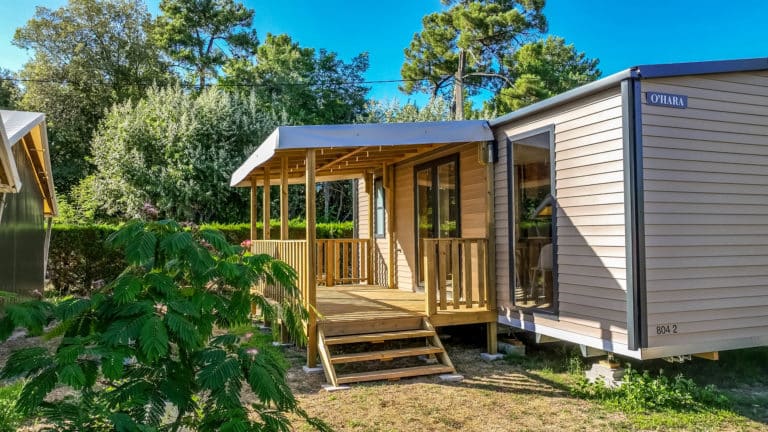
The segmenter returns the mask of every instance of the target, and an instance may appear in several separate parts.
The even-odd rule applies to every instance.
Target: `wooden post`
[[[388,256],[388,286],[393,289],[397,288],[396,267],[396,243],[395,238],[396,228],[395,205],[395,194],[394,185],[395,181],[394,177],[395,171],[395,166],[385,166],[385,185],[386,195],[385,206],[387,217]]]
[[[285,240],[289,239],[289,228],[288,224],[289,218],[289,207],[288,184],[288,159],[284,155],[281,160],[280,207],[280,223],[281,231],[280,239]]]
[[[257,236],[257,191],[256,178],[252,175],[250,179],[251,188],[250,193],[250,221],[251,225],[250,232],[250,239],[255,241],[258,237]]]
[[[497,293],[495,269],[495,262],[496,258],[495,247],[495,183],[494,178],[495,174],[493,161],[489,160],[486,164],[486,226],[487,248],[487,276],[486,283],[488,287],[488,310],[493,311],[497,315]],[[488,323],[487,330],[487,347],[488,353],[493,354],[497,353],[497,323],[495,319],[493,323]],[[490,153],[487,147],[495,144],[488,142],[483,148],[485,156]]]
[[[435,284],[435,263],[434,258],[435,244],[430,240],[423,240],[423,270],[424,278],[425,300],[425,311],[428,317],[432,316],[436,314],[436,292],[434,284]]]
[[[367,281],[368,285],[373,285],[375,282],[375,278],[374,271],[376,267],[375,262],[376,255],[375,250],[375,230],[374,225],[375,217],[375,196],[374,175],[371,173],[366,179],[366,187],[369,191],[368,198],[369,204],[368,208],[369,210],[368,214],[369,218],[368,222],[369,230],[369,249],[368,247],[369,255],[367,273]]]
[[[316,286],[317,282],[316,273],[316,206],[315,173],[315,149],[310,149],[306,152],[305,175],[305,182],[306,230],[306,238],[307,246],[306,250],[307,274],[307,293],[306,306],[308,310],[307,337],[307,366],[313,369],[316,365],[318,351],[318,341],[316,307],[317,303],[316,294]]]
[[[264,168],[263,187],[263,236],[264,240],[269,240],[271,236],[270,235],[270,215],[271,211],[270,182],[270,168]]]

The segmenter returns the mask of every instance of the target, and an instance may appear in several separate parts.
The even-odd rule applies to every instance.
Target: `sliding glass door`
[[[417,246],[417,257],[421,257],[420,250],[423,238],[451,238],[459,236],[459,231],[458,156],[452,156],[417,166],[415,170],[415,195]],[[421,271],[421,263],[417,262],[419,284],[423,282],[423,275]]]

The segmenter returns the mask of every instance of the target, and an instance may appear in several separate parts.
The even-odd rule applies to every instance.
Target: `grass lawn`
[[[323,375],[305,375],[301,369],[304,359],[302,350],[290,349],[285,352],[293,365],[289,378],[303,408],[313,415],[321,417],[339,431],[485,431],[540,430],[564,431],[577,430],[768,430],[768,348],[723,353],[720,363],[697,359],[682,365],[663,362],[646,362],[643,366],[656,373],[661,366],[669,375],[681,372],[702,384],[715,384],[733,402],[730,409],[707,409],[696,413],[670,409],[658,412],[625,409],[609,401],[584,400],[574,396],[571,390],[577,386],[585,364],[572,350],[558,344],[529,346],[529,356],[522,358],[511,357],[491,363],[480,360],[481,348],[473,341],[484,341],[482,333],[453,336],[445,343],[458,372],[466,377],[461,383],[444,383],[435,377],[409,379],[393,382],[353,384],[350,390],[327,393],[320,388],[325,382]],[[299,425],[298,430],[309,430]]]
[[[458,371],[466,378],[461,383],[443,383],[436,377],[423,377],[398,381],[355,384],[349,390],[330,393],[321,389],[325,381],[323,374],[306,375],[300,367],[305,363],[304,349],[286,348],[284,352],[290,365],[288,379],[303,408],[311,415],[322,418],[338,431],[483,431],[536,430],[562,431],[625,430],[768,431],[768,348],[723,352],[719,362],[698,359],[682,364],[671,364],[660,360],[634,364],[634,368],[658,373],[661,368],[667,376],[683,374],[702,386],[712,383],[731,401],[727,409],[708,407],[693,412],[679,409],[650,410],[634,409],[614,400],[596,400],[574,396],[587,365],[574,349],[561,344],[529,345],[527,357],[510,357],[491,363],[479,359],[485,333],[479,329],[465,329],[464,333],[454,333],[444,343]],[[38,431],[42,425],[18,417],[11,408],[20,389],[20,384],[0,386],[0,432],[17,430]],[[19,338],[0,345],[0,363],[4,363],[8,350],[44,343],[38,338]],[[309,427],[297,421],[295,425],[297,431],[310,431]]]

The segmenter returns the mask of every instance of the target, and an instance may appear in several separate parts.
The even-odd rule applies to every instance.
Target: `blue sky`
[[[710,0],[629,1],[625,0],[549,0],[545,10],[551,33],[563,37],[589,56],[599,58],[601,71],[607,75],[637,64],[661,63],[759,57],[768,57],[768,3],[763,0],[738,0],[729,2]],[[367,75],[368,80],[391,80],[400,78],[399,72],[403,59],[403,48],[407,46],[413,34],[420,30],[422,16],[441,9],[440,0],[328,0],[321,2],[305,0],[247,0],[243,3],[256,10],[255,27],[262,38],[267,33],[287,33],[304,46],[338,51],[345,60],[363,51],[370,52],[370,68]],[[10,44],[14,30],[32,16],[36,4],[54,8],[65,4],[67,0],[3,0],[0,4],[0,67],[16,70],[27,60],[27,54]],[[397,90],[397,84],[377,84],[372,86],[371,96],[380,99],[408,99]],[[146,0],[152,12],[156,12],[159,0]]]

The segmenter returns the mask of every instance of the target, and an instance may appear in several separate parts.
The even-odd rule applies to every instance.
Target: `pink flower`
[[[248,249],[252,246],[252,241],[249,239],[245,239],[247,240],[242,241],[240,245],[241,246]]]
[[[258,349],[254,348],[252,348],[245,351],[249,356],[253,357],[257,356],[259,352]]]

